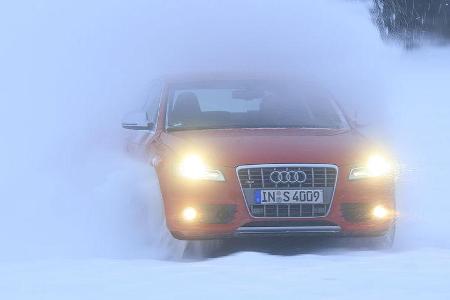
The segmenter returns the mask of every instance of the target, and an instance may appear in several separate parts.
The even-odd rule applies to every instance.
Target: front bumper
[[[371,217],[370,211],[376,206],[380,205],[395,212],[395,183],[393,178],[383,178],[354,181],[348,181],[349,168],[340,167],[331,206],[326,216],[302,218],[257,218],[250,215],[234,168],[225,168],[223,172],[227,181],[223,182],[195,181],[188,181],[172,177],[170,172],[162,168],[158,170],[158,175],[165,208],[166,223],[175,238],[188,240],[256,236],[316,235],[333,236],[374,236],[381,235],[388,231],[395,219],[395,214],[380,220]],[[187,207],[193,207],[199,212],[199,216],[196,220],[188,222],[182,218],[182,211]]]
[[[177,239],[210,239],[227,238],[256,237],[291,236],[337,236],[341,235],[341,230],[340,226],[327,225],[329,226],[276,226],[272,227],[264,226],[245,226],[237,228],[234,232],[223,234],[206,234],[196,235],[189,232],[189,236],[179,232],[171,232]]]

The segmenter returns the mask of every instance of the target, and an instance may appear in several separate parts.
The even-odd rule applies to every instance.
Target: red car
[[[395,183],[393,163],[388,153],[372,144],[361,134],[335,101],[319,87],[290,79],[258,76],[218,75],[194,76],[190,75],[155,82],[152,100],[144,111],[127,115],[122,125],[128,129],[143,130],[143,135],[137,139],[137,144],[143,146],[157,172],[164,204],[167,227],[176,239],[190,240],[251,236],[310,235],[368,237],[378,245],[392,245],[395,229]]]

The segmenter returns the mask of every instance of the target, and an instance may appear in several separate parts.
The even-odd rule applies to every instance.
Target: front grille
[[[327,204],[281,204],[265,205],[251,204],[250,209],[251,214],[255,217],[311,217],[322,216],[326,215],[329,205]]]
[[[294,218],[317,217],[322,217],[327,215],[330,209],[337,178],[337,167],[333,165],[277,165],[263,166],[259,165],[257,166],[248,166],[238,167],[237,172],[239,180],[249,212],[254,217]],[[255,193],[263,189],[285,189],[305,190],[312,189],[319,189],[323,190],[324,204],[287,204],[283,203],[275,204],[264,204],[256,203],[255,198]],[[280,182],[274,182],[270,177],[273,171],[284,172],[303,172],[306,176],[300,180],[295,182],[287,182],[286,178]]]
[[[241,168],[237,171],[242,188],[290,188],[334,187],[337,174],[337,169],[332,167],[263,167],[253,168],[250,167],[246,168]],[[305,183],[273,183],[270,179],[270,174],[274,171],[302,171],[307,175]]]
[[[253,221],[245,224],[240,227],[295,227],[316,226],[337,226],[337,224],[328,221],[306,220],[297,221],[287,220],[282,221],[278,220],[274,221]]]

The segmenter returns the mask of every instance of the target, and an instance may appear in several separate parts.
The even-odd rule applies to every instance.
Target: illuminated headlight
[[[382,156],[378,155],[372,155],[368,160],[365,166],[357,167],[352,169],[349,176],[349,179],[352,180],[367,178],[374,177],[379,177],[391,175],[393,170],[392,164]]]
[[[178,170],[179,173],[182,177],[195,180],[202,180],[221,181],[225,181],[223,174],[219,170],[215,170],[208,168],[200,157],[195,155],[185,157],[180,164]]]

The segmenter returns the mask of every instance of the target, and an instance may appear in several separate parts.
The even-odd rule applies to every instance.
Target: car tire
[[[380,236],[373,237],[369,237],[357,238],[359,239],[358,244],[364,248],[367,248],[371,250],[384,250],[391,249],[393,246],[395,241],[396,229],[396,225],[394,222],[389,229],[384,235]]]
[[[159,230],[162,234],[159,240],[159,249],[164,255],[164,259],[174,260],[195,259],[193,260],[215,257],[219,255],[224,243],[224,239],[198,240],[187,240],[173,234],[173,232],[170,232],[166,224],[165,214],[163,214],[163,221]]]
[[[155,170],[151,169],[153,171],[150,175],[152,180],[153,185],[149,186],[143,198],[144,207],[142,209],[145,213],[143,219],[143,227],[147,228],[148,234],[147,239],[152,257],[153,256],[158,259],[171,260],[182,260],[187,247],[187,241],[177,239],[173,237],[167,226],[163,200],[160,189],[159,182]]]
[[[195,240],[187,241],[187,245],[183,254],[183,258],[190,259],[198,259],[214,257],[218,254],[223,245],[223,240],[219,239],[213,240]]]

